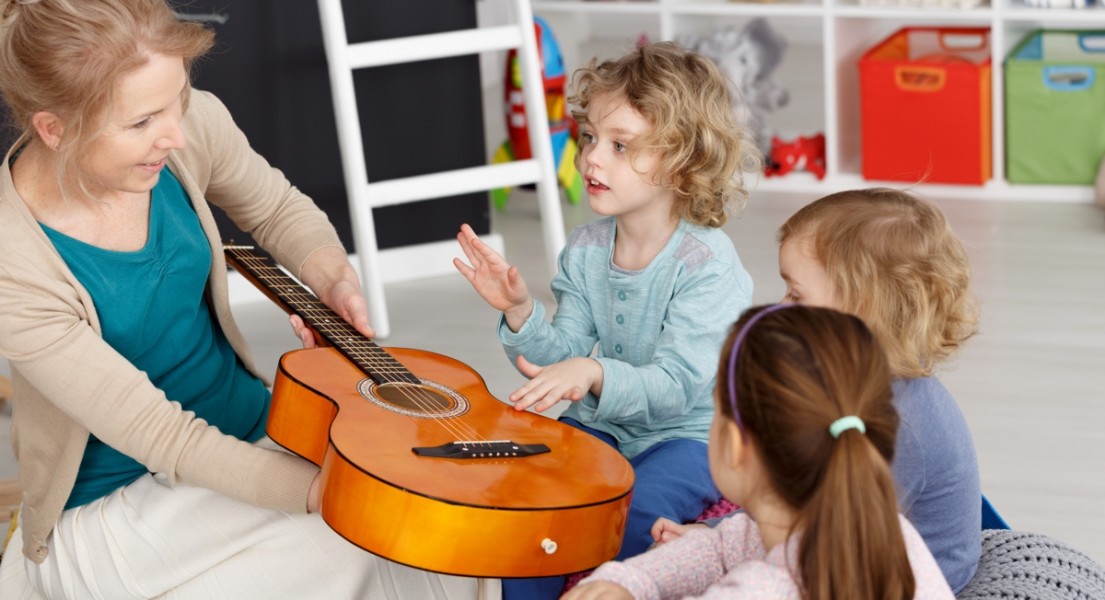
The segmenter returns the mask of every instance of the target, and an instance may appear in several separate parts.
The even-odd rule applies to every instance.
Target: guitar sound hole
[[[447,413],[456,407],[456,402],[451,398],[430,387],[404,383],[386,383],[375,388],[374,393],[381,399],[388,403],[408,411],[422,412],[428,415],[438,415]]]
[[[417,418],[446,418],[459,416],[467,412],[470,406],[467,400],[454,390],[432,381],[424,380],[419,384],[400,382],[391,382],[378,385],[370,379],[364,379],[358,385],[358,390],[363,397],[376,405],[391,411]]]

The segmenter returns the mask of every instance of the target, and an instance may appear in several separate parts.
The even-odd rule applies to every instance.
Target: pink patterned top
[[[741,513],[723,520],[715,529],[696,528],[679,538],[625,561],[605,563],[579,584],[600,580],[611,581],[629,590],[637,600],[656,600],[674,598],[692,598],[704,600],[740,598],[801,599],[799,584],[794,577],[798,544],[796,536],[765,553],[757,526],[747,514]],[[954,600],[954,596],[936,562],[920,536],[908,520],[899,515],[907,552],[916,580],[915,600],[943,599]]]

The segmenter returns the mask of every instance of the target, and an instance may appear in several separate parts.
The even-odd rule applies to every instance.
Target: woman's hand
[[[504,313],[508,325],[512,331],[517,332],[532,312],[532,298],[523,279],[516,268],[505,261],[503,257],[481,241],[469,225],[463,224],[457,238],[460,245],[470,264],[466,263],[458,258],[453,258],[453,264],[490,306]]]
[[[597,581],[575,586],[560,600],[633,600],[632,594],[625,588],[617,584],[607,581]]]
[[[590,358],[577,357],[542,367],[533,364],[520,355],[517,360],[518,368],[530,380],[507,398],[514,403],[515,410],[524,410],[532,406],[539,412],[543,412],[562,400],[576,401],[581,400],[588,391],[600,396],[603,379],[603,369],[599,362]]]
[[[360,281],[347,256],[342,248],[330,246],[321,248],[313,252],[304,263],[301,272],[302,281],[315,292],[319,299],[359,332],[367,338],[375,337],[375,332],[369,323],[367,302],[362,292]],[[294,332],[306,348],[316,347],[321,340],[317,333],[307,326],[299,316],[294,315],[289,319]]]

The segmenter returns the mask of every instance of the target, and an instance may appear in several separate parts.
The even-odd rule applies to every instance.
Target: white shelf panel
[[[795,3],[781,2],[731,2],[718,4],[677,4],[672,6],[671,11],[672,15],[742,15],[752,17],[758,16],[767,17],[820,17],[826,13],[824,5],[818,2]]]
[[[924,22],[926,24],[963,23],[972,24],[988,24],[993,20],[994,11],[988,7],[969,9],[947,9],[928,7],[906,6],[863,6],[854,4],[838,5],[830,9],[830,13],[835,17],[876,19],[894,21]],[[879,40],[872,40],[872,44]]]
[[[612,2],[561,0],[532,1],[533,12],[537,14],[548,13],[593,14],[599,13],[614,14],[649,14],[658,15],[662,11],[659,3],[638,1],[630,2]]]

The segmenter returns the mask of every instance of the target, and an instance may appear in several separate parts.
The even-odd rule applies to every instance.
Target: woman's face
[[[183,114],[183,102],[187,88],[187,77],[182,58],[153,53],[145,65],[122,78],[116,86],[114,102],[100,123],[101,131],[78,162],[83,179],[90,192],[101,201],[118,194],[148,192],[153,188],[171,150],[183,148],[185,144],[181,123]]]
[[[780,246],[779,253],[780,274],[787,286],[783,302],[830,308],[841,309],[831,281],[824,267],[814,254],[811,241],[808,236],[799,235],[790,238]]]

